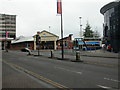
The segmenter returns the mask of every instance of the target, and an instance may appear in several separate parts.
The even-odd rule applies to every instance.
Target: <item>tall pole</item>
[[[82,26],[81,21],[82,17],[79,17],[80,21],[80,37],[82,37]]]
[[[61,45],[61,49],[62,59],[64,59],[64,52],[63,39],[63,25],[62,12],[62,0],[57,0],[57,13],[60,14],[61,18],[61,41],[60,39]]]
[[[61,34],[62,46],[62,50],[61,48],[62,52],[62,59],[64,59],[64,52],[63,39],[63,24],[62,11],[62,0],[60,6],[61,4]]]

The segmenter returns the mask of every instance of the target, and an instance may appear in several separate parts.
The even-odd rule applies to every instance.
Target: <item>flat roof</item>
[[[12,42],[12,44],[24,42],[34,41],[34,40],[33,36],[29,36],[31,37],[24,37],[17,40],[12,40],[11,44]]]
[[[0,15],[12,16],[17,16],[17,15],[5,14],[1,14],[0,12]]]

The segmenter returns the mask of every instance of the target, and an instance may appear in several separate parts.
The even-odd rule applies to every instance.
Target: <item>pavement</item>
[[[109,51],[97,50],[93,50],[89,51],[80,51],[80,56],[85,56],[92,57],[96,57],[109,58],[114,58],[119,59],[120,57],[120,53],[108,52]],[[64,55],[67,57],[72,56],[75,57],[76,55],[76,51],[74,50],[64,50]],[[49,56],[50,58],[51,54],[51,51],[49,50],[40,50],[40,54],[45,56]],[[55,50],[57,51],[53,51],[54,57],[56,57],[60,58],[61,54],[60,56],[61,52],[60,50]],[[31,53],[36,54],[37,54],[38,51],[34,51]],[[59,54],[59,55],[58,56],[58,54]],[[69,56],[67,56],[67,55],[68,55]]]
[[[111,58],[118,58],[119,57],[119,53],[110,52],[101,50],[94,50],[92,51],[81,51],[81,55],[84,56],[97,57]]]
[[[76,59],[76,51],[74,50],[68,49],[70,50],[64,50],[64,59],[62,59],[62,57],[61,50],[56,50],[52,51],[53,55],[53,57],[51,57],[51,50],[40,50],[39,52],[40,56],[46,57],[47,58],[51,58],[55,60],[61,60],[68,61],[77,62],[81,62],[85,64],[89,64],[108,67],[114,68],[118,68],[119,64],[118,61],[119,63],[119,53],[115,53],[101,50],[97,50],[85,51],[80,51],[80,57],[79,57],[77,61]],[[34,51],[32,51],[32,55],[34,56],[38,56],[38,51],[36,50]],[[26,52],[25,53],[26,55]]]
[[[118,65],[119,59],[119,53],[115,53],[101,50],[97,50],[85,51],[80,51],[80,59],[79,57],[77,61],[76,58],[76,51],[71,49],[67,50],[64,50],[64,62],[65,61],[81,62],[83,62],[85,64],[89,64],[103,66],[107,67],[118,68],[119,64]],[[62,58],[61,51],[62,50],[54,50],[52,51],[53,55],[52,59],[57,60],[63,60]],[[40,56],[48,58],[51,58],[51,50],[40,50],[39,53]],[[32,56],[38,56],[38,51],[36,50],[32,51],[31,52]],[[22,52],[26,55],[31,56],[28,52]],[[21,52],[20,50],[18,51],[16,52],[18,52],[22,53]]]

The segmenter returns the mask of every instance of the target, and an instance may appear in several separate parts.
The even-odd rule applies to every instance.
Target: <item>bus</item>
[[[99,38],[75,38],[73,44],[74,42],[73,46],[74,44],[73,49],[86,50],[95,50],[103,48],[102,47],[102,40]]]

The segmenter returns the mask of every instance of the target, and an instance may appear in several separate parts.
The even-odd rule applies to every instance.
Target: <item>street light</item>
[[[82,39],[82,26],[81,21],[82,17],[79,17],[80,21],[80,36]]]

